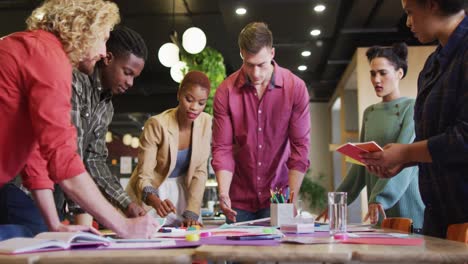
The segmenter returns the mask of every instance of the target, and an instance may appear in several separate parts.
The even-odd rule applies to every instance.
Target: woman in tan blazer
[[[126,190],[132,199],[140,204],[145,205],[146,209],[154,208],[159,217],[166,217],[166,224],[190,226],[196,224],[201,225],[200,210],[207,177],[207,163],[210,152],[212,117],[208,114],[203,112],[210,92],[210,83],[208,78],[204,73],[197,71],[188,72],[182,81],[177,95],[179,103],[177,107],[166,111],[158,115],[149,118],[140,137],[140,145],[138,157],[138,164],[132,175]]]

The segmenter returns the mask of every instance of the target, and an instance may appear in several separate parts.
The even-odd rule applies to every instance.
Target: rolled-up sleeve
[[[21,174],[22,175],[23,183],[25,187],[31,190],[44,189],[54,189],[54,182],[49,178],[49,174],[47,170],[47,161],[42,158],[39,148],[39,145],[36,144],[33,151],[29,157],[23,170]]]
[[[291,149],[291,154],[287,162],[287,165],[290,170],[296,170],[305,174],[310,165],[309,155],[310,141],[310,124],[309,95],[306,87],[304,81],[297,81],[294,91],[294,101],[292,113],[289,123],[289,137]]]
[[[222,84],[215,93],[214,104],[213,135],[212,140],[212,156],[213,154],[212,164],[214,171],[226,170],[230,172],[234,172],[235,164],[233,154],[233,131],[231,122],[228,98],[228,87]]]

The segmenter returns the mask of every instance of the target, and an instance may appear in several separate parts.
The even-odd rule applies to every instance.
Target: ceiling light
[[[176,63],[179,61],[179,48],[173,43],[165,43],[165,44],[161,46],[158,52],[158,58],[162,65],[166,67],[171,67]]]
[[[311,52],[307,50],[303,51],[302,51],[301,55],[305,57],[307,57],[311,55]]]
[[[317,5],[314,7],[314,11],[318,13],[322,12],[326,9],[325,5],[320,4],[318,5]]]
[[[187,52],[191,54],[196,54],[200,52],[205,48],[206,44],[206,36],[204,32],[199,28],[195,27],[191,27],[184,32],[182,38],[182,45]]]
[[[176,63],[176,64],[172,66],[170,70],[170,74],[172,78],[175,82],[180,83],[182,80],[187,70],[188,70],[186,62],[180,61]]]
[[[247,11],[246,9],[241,7],[242,8],[237,8],[235,12],[236,12],[237,15],[245,15]]]
[[[298,66],[298,70],[300,71],[304,71],[307,70],[307,66],[303,65],[299,65],[301,66]]]
[[[313,30],[309,33],[313,36],[317,36],[321,34],[321,31],[319,29],[315,29]]]
[[[322,47],[323,45],[323,41],[319,40],[316,42],[317,47]]]

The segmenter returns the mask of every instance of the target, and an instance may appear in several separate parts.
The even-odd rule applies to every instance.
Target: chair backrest
[[[384,228],[393,229],[408,233],[412,233],[412,223],[413,223],[412,219],[408,218],[400,218],[396,217],[394,218],[385,218],[382,222],[381,227]]]
[[[445,237],[449,240],[460,241],[458,242],[468,243],[468,223],[461,223],[459,224],[455,224],[449,225],[447,232],[447,237]]]

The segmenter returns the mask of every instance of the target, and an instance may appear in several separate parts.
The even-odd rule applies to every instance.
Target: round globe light
[[[158,52],[158,58],[162,65],[169,68],[179,61],[179,50],[178,46],[173,43],[164,43],[160,48]]]
[[[204,32],[200,29],[196,27],[191,27],[184,32],[182,38],[182,45],[185,50],[189,53],[192,54],[196,54],[200,52],[205,48],[206,44],[206,36]]]
[[[132,140],[132,136],[129,134],[125,134],[122,139],[123,144],[127,146],[131,145]]]
[[[106,143],[108,143],[112,142],[113,138],[112,137],[112,132],[110,131],[109,130],[106,134],[105,139]]]
[[[170,74],[172,78],[175,82],[180,83],[182,80],[184,76],[186,71],[188,70],[186,62],[180,61],[173,65],[170,70]]]
[[[135,137],[134,136],[131,140],[131,144],[130,144],[132,148],[138,148],[140,144],[139,142],[139,138]]]

